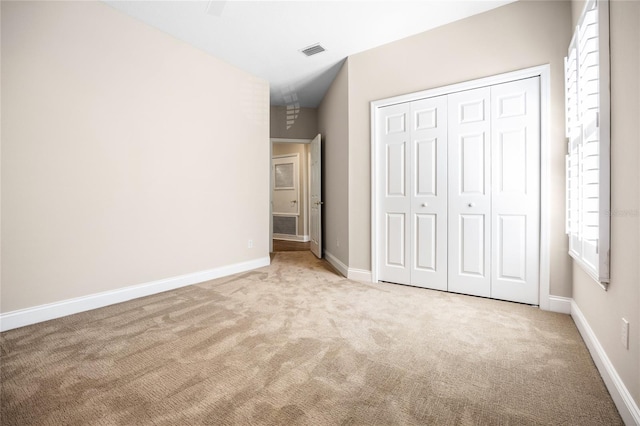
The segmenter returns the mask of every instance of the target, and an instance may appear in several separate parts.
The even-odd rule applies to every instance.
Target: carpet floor
[[[5,425],[189,425],[193,424],[240,425],[510,425],[622,425],[622,421],[571,318],[524,305],[389,284],[369,284],[350,281],[336,274],[325,261],[318,260],[309,252],[276,253],[272,265],[257,270],[2,333],[0,337],[1,387],[0,424]]]

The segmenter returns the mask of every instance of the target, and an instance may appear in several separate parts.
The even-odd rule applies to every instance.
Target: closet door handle
[[[428,205],[426,202],[424,204],[423,202],[421,206],[423,207],[427,207]]]
[[[472,202],[468,204],[468,207],[474,207],[475,205],[476,204]]]

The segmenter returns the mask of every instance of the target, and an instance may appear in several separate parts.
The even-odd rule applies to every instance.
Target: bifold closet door
[[[412,171],[411,194],[411,285],[440,290],[447,290],[447,95],[411,102],[411,163]]]
[[[491,298],[534,304],[539,304],[540,172],[540,97],[539,78],[535,77],[497,85],[491,87],[492,179],[492,215]]]
[[[490,87],[477,89],[451,94],[448,98],[448,188],[448,215],[449,219],[448,234],[448,291],[487,297],[491,297],[491,178]]]
[[[377,131],[380,141],[377,154],[378,167],[381,171],[379,185],[380,207],[378,236],[380,236],[379,267],[380,280],[442,290],[447,290],[447,267],[446,252],[447,240],[447,96],[441,96],[382,108]]]
[[[448,287],[449,291],[537,305],[539,289],[540,111],[539,78],[535,77],[449,95],[449,240],[448,254],[449,260]]]
[[[379,280],[532,304],[538,304],[539,280],[540,185],[540,79],[536,77],[384,107],[379,110],[376,149],[379,203],[378,220],[378,270]]]
[[[411,284],[410,252],[410,226],[411,195],[409,186],[411,181],[410,172],[410,103],[405,103],[386,107],[381,109],[378,124],[377,133],[379,140],[377,148],[377,169],[381,171],[378,177],[378,190],[380,211],[378,217],[379,252],[379,280],[403,284]]]

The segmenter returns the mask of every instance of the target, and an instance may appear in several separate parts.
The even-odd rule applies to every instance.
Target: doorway
[[[270,242],[270,252],[311,250],[318,258],[322,258],[322,231],[321,227],[322,201],[320,196],[321,192],[321,136],[317,135],[314,139],[271,139]]]

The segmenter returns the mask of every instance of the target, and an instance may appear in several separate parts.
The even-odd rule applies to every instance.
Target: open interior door
[[[322,213],[321,186],[321,135],[319,134],[311,141],[310,158],[310,220],[309,224],[310,238],[310,249],[317,258],[322,258]]]

